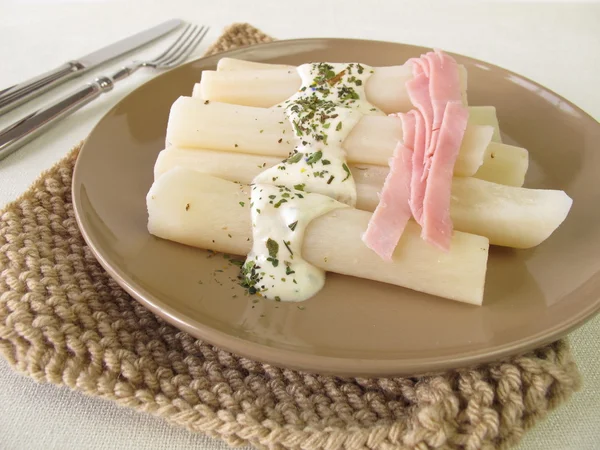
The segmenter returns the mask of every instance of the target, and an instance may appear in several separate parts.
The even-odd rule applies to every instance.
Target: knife
[[[178,28],[184,21],[177,19],[172,19],[112,44],[75,60],[70,61],[50,71],[19,84],[7,88],[0,91],[0,115],[68,80],[79,76],[94,68],[140,47]]]

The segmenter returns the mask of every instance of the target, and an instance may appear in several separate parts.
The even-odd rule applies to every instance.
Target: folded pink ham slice
[[[454,167],[461,145],[468,119],[468,110],[462,104],[458,64],[450,57],[436,50],[411,61],[413,68],[413,78],[405,84],[414,109],[410,113],[397,115],[402,119],[404,142],[399,143],[390,162],[390,171],[385,180],[378,205],[363,236],[364,243],[385,260],[389,261],[411,215],[422,227],[422,238],[443,250],[449,251],[453,229],[450,213],[451,190]]]
[[[468,109],[463,106],[461,102],[449,102],[446,107],[440,129],[427,180],[423,204],[422,227],[422,238],[445,251],[449,251],[453,228],[450,213],[451,190],[454,166],[457,158],[468,120]]]
[[[414,149],[415,142],[416,126],[416,117],[419,112],[412,110],[407,113],[390,114],[390,116],[400,118],[401,120],[403,132],[403,142],[405,146],[412,150]]]
[[[415,220],[418,224],[422,225],[423,204],[425,195],[426,184],[426,180],[423,176],[424,162],[426,148],[426,135],[427,125],[423,116],[419,111],[413,110],[415,114],[415,128],[414,149],[413,154],[409,202],[412,213]]]
[[[433,113],[429,89],[429,80],[424,71],[422,71],[406,84],[407,91],[412,104],[416,107],[415,116],[415,135],[414,150],[412,162],[412,167],[410,193],[410,205],[412,213],[417,223],[421,224],[422,208],[425,191],[425,185],[424,168],[425,154],[430,143],[433,118]],[[421,67],[413,60],[413,67]]]
[[[429,89],[429,78],[423,73],[421,73],[410,80],[406,82],[406,86],[410,101],[421,114],[424,121],[425,143],[426,148],[428,148],[431,138],[431,131],[433,127],[433,111]]]
[[[439,51],[428,53],[421,58],[428,61],[429,71],[429,94],[433,116],[431,122],[431,138],[428,142],[428,146],[424,161],[423,178],[427,177],[431,166],[431,160],[436,148],[439,132],[446,109],[446,105],[450,102],[461,102],[462,98],[461,95],[460,78],[458,66],[455,60],[449,56]]]
[[[429,78],[429,61],[422,57],[418,58],[413,58],[409,60],[412,64],[413,77],[416,77],[421,74],[423,74]]]
[[[414,128],[414,115],[410,113],[405,115],[399,115],[402,119],[404,131],[404,143],[399,142],[389,162],[390,170],[385,180],[380,196],[380,200],[370,220],[366,231],[362,237],[363,242],[380,256],[383,260],[392,261],[393,253],[408,222],[411,217],[411,210],[409,204],[409,197],[412,161],[412,151],[408,146],[415,137]]]

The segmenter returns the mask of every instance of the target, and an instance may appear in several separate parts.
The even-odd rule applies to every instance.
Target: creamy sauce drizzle
[[[334,209],[356,205],[356,185],[347,164],[342,142],[364,114],[383,114],[366,101],[365,84],[374,69],[365,65],[353,63],[311,63],[297,67],[303,84],[297,93],[277,107],[283,108],[293,128],[297,144],[288,158],[279,164],[264,171],[254,179],[251,194],[251,209],[253,232],[253,246],[243,266],[244,282],[249,291],[277,301],[303,301],[315,295],[325,284],[325,271],[310,264],[302,258],[301,252],[305,230],[312,220]]]

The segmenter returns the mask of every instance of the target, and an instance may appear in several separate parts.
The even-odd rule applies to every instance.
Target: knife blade
[[[94,68],[126,54],[165,35],[174,30],[184,23],[181,19],[172,19],[116,42],[79,58],[68,62],[50,71],[19,84],[0,90],[0,115],[68,80],[79,76]]]

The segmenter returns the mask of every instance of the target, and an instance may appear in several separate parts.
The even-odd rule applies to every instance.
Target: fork
[[[111,76],[99,76],[93,81],[48,107],[36,111],[20,119],[0,132],[0,159],[4,158],[43,133],[59,120],[69,115],[103,94],[112,90],[116,82],[125,79],[139,69],[144,67],[156,70],[163,70],[173,68],[184,62],[205,36],[208,31],[208,27],[188,24],[174,42],[162,53],[153,59],[144,61],[135,61],[128,65],[121,68]]]

